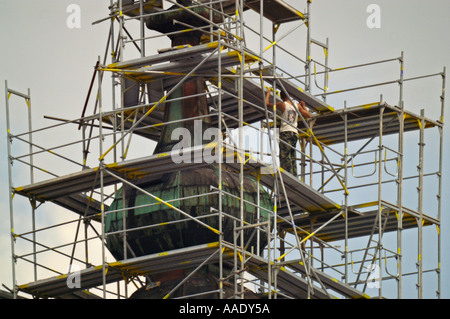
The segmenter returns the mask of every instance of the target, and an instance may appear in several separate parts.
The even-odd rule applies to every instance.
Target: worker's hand
[[[300,100],[300,105],[301,103],[302,108],[306,108],[306,103],[302,100]]]

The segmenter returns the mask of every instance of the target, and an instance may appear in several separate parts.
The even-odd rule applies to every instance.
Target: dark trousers
[[[280,140],[279,146],[280,150],[280,167],[289,172],[295,176],[297,176],[296,153],[295,149],[298,138],[297,133],[293,132],[280,132]],[[284,141],[287,145],[280,141]]]

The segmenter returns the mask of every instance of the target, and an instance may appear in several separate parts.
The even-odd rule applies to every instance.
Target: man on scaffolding
[[[296,154],[296,145],[298,138],[297,124],[298,120],[298,111],[305,118],[310,118],[311,114],[307,108],[304,101],[300,101],[294,105],[292,105],[291,100],[287,94],[282,90],[280,94],[282,101],[276,102],[276,108],[281,114],[281,123],[279,131],[280,164],[281,168],[289,172],[295,176],[297,176]],[[269,109],[273,109],[274,104],[270,102],[270,90],[268,90],[266,96],[266,105]]]

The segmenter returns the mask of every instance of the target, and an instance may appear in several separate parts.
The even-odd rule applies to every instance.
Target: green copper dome
[[[166,205],[160,203],[155,199],[135,189],[127,188],[125,195],[125,207],[131,207],[125,211],[125,220],[129,229],[154,225],[148,228],[127,232],[127,242],[132,251],[128,251],[128,259],[134,255],[139,256],[176,249],[218,241],[218,235],[203,225],[188,219],[180,213]],[[187,170],[166,174],[161,182],[155,184],[139,185],[146,191],[178,208],[189,215],[198,218],[202,216],[211,215],[218,210],[218,201],[219,197],[218,193],[202,196],[196,196],[211,193],[211,186],[218,187],[218,169],[212,165],[194,170]],[[230,215],[239,219],[240,213],[240,195],[238,174],[224,170],[222,176],[224,193],[222,204],[222,211],[227,215],[223,221],[223,232],[225,241],[233,242],[233,220]],[[257,207],[249,203],[257,203],[258,190],[256,181],[250,178],[244,178],[244,221],[251,223],[257,222]],[[123,229],[123,214],[121,210],[123,206],[123,188],[118,191],[108,211],[117,211],[106,215],[105,232],[113,232]],[[124,256],[123,251],[123,237],[120,233],[107,236],[107,246],[116,259],[122,260]],[[269,210],[273,207],[270,197],[264,189],[260,187],[260,206]],[[215,229],[219,229],[218,214],[199,219],[204,223]],[[256,236],[253,236],[247,249],[256,251]],[[268,214],[266,210],[260,209],[261,221],[266,221]],[[245,233],[246,242],[251,236],[252,228]],[[261,248],[265,247],[266,241],[264,237],[261,242]]]

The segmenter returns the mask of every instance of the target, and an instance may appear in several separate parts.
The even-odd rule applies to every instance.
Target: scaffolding
[[[81,117],[72,120],[52,118],[57,124],[33,129],[30,116],[27,130],[15,134],[10,119],[12,96],[23,98],[31,112],[31,95],[18,92],[5,85],[8,146],[13,295],[26,294],[38,298],[129,298],[135,289],[152,286],[152,275],[185,268],[187,264],[193,269],[165,298],[172,298],[176,290],[205,265],[217,264],[221,275],[217,289],[202,294],[225,298],[224,287],[232,287],[230,298],[243,298],[250,289],[260,298],[404,298],[406,287],[414,282],[418,298],[431,297],[424,294],[424,276],[440,298],[441,287],[441,209],[445,71],[412,78],[404,78],[404,56],[373,62],[336,68],[328,66],[329,42],[312,38],[311,1],[306,0],[306,10],[302,12],[281,0],[203,0],[187,5],[180,1],[165,0],[173,8],[164,10],[162,1],[119,1],[111,3],[109,16],[93,23],[111,23],[104,56],[98,59]],[[152,228],[192,221],[212,231],[218,239],[212,242],[137,257],[125,246],[123,260],[112,260],[106,247],[107,237],[119,234],[124,238],[137,229],[129,228],[107,233],[105,223],[114,196],[124,185],[153,199],[155,205],[166,206],[180,215],[179,221],[168,220],[144,227]],[[195,78],[203,79],[210,113],[189,120],[208,118],[219,133],[215,142],[185,148],[184,153],[190,160],[175,162],[180,150],[153,154],[149,151],[159,139],[164,127],[187,119],[164,119],[165,106],[173,100],[194,98],[190,96],[175,97],[171,94],[184,83]],[[210,154],[219,171],[218,185],[191,197],[217,196],[219,204],[208,216],[192,216],[178,208],[176,203],[188,197],[167,201],[139,187],[142,180],[157,182],[165,173],[197,169],[212,163],[203,154]],[[282,120],[276,110],[264,107],[268,89],[287,92],[292,100],[304,100],[313,117],[305,119],[299,112],[297,162],[301,173],[295,176],[279,167],[277,130]],[[176,21],[185,28],[179,32],[202,32],[201,44],[172,47],[149,53],[165,35],[146,30],[146,19],[171,10],[186,12],[204,20],[207,25],[199,27]],[[436,104],[441,116],[436,120],[408,111],[404,105],[404,85],[429,78],[442,79],[442,91]],[[339,73],[398,63],[398,78],[330,92],[329,77]],[[374,89],[381,91],[385,86],[398,91],[398,105],[389,104],[382,99],[355,106],[331,107],[329,97]],[[273,208],[268,210],[257,203],[246,202],[242,181],[249,176],[271,195]],[[302,52],[291,52],[281,46],[281,40],[304,31],[306,58],[301,60]],[[222,174],[227,170],[239,175],[239,197],[223,189]],[[225,198],[238,198],[241,215],[237,218],[222,209]],[[234,219],[233,242],[225,240],[221,221]],[[296,63],[290,70],[304,70],[301,75],[292,74],[279,65],[280,57],[291,59]],[[199,17],[194,8],[207,8],[211,14],[220,15],[222,23]],[[257,208],[258,216],[252,223],[244,219],[244,211],[248,204]],[[69,131],[71,136],[62,144],[48,145],[51,137]],[[247,248],[248,230],[260,246],[267,237],[267,247]],[[425,146],[431,146],[435,159],[425,162]],[[313,46],[324,49],[323,59],[313,57]],[[24,214],[25,198],[31,206],[31,223]],[[410,154],[405,146],[415,140],[419,150]],[[17,174],[23,166],[29,168],[28,182],[22,182],[24,174]],[[210,217],[218,220],[216,228],[207,223]],[[134,39],[128,25],[138,30]],[[434,143],[428,145],[426,134],[430,134]],[[23,277],[23,267],[32,267]],[[105,75],[111,75],[111,83],[106,83]],[[224,266],[232,269],[230,274],[224,272]],[[138,208],[124,207],[114,212]],[[271,92],[273,102],[280,98]],[[417,196],[412,196],[411,189],[417,189]],[[264,210],[270,218],[261,218]],[[418,170],[411,174],[411,165]],[[427,190],[436,191],[433,197]],[[199,297],[184,295],[179,298]]]

